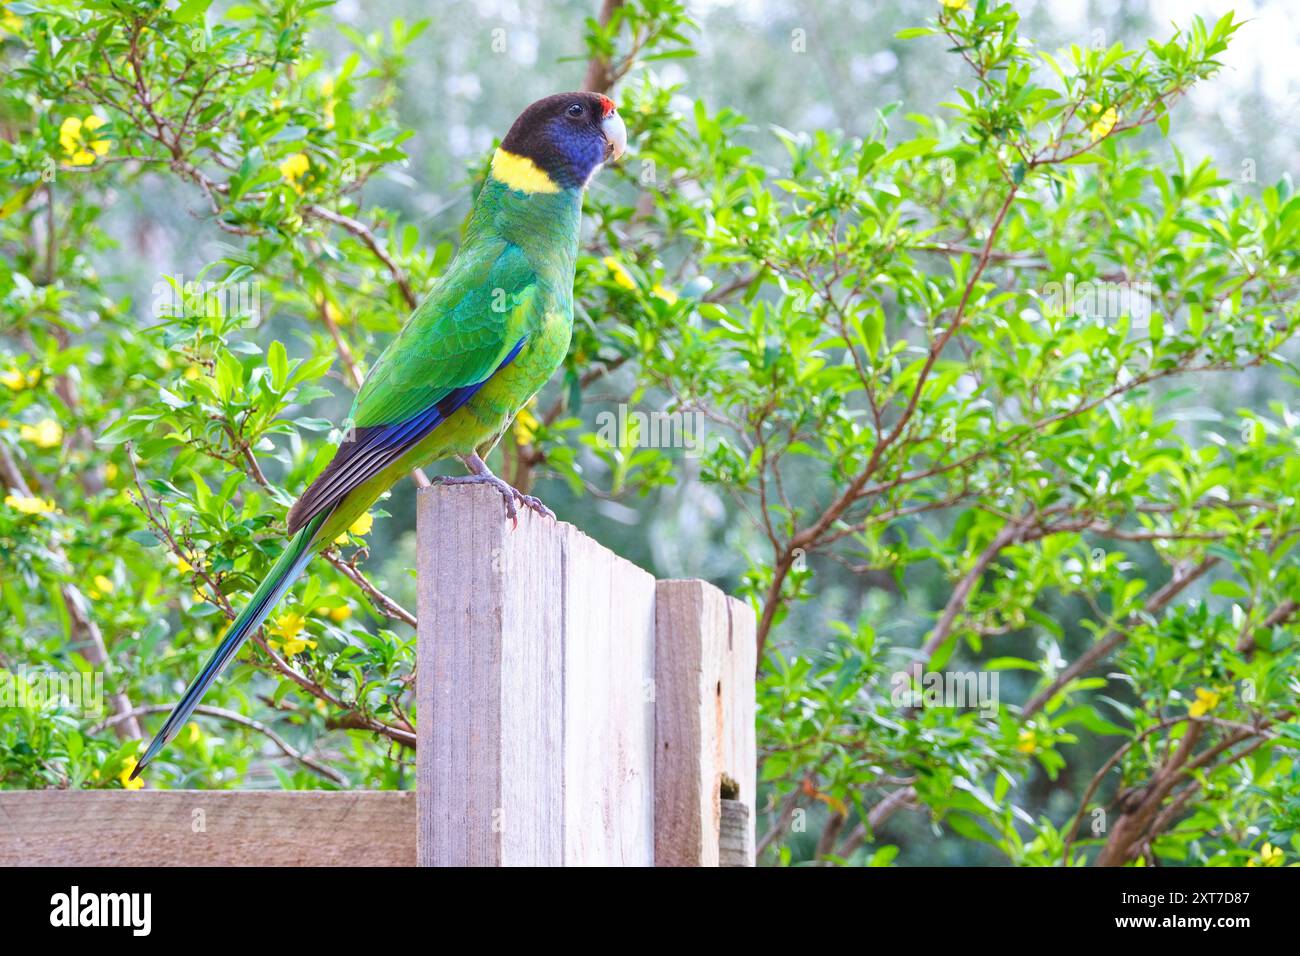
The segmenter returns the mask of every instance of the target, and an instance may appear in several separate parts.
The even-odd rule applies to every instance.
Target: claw
[[[537,497],[530,495],[521,495],[520,501],[523,505],[541,516],[549,518],[552,520],[557,520],[555,513],[541,502]]]
[[[486,473],[436,478],[433,483],[449,485],[487,484],[495,488],[502,496],[506,511],[506,517],[512,521],[514,529],[518,527],[518,514],[517,503],[542,516],[556,520],[556,515],[535,496],[525,494],[490,472]]]

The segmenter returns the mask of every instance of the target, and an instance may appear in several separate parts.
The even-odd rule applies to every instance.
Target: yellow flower
[[[187,573],[193,570],[193,566],[185,557],[176,556],[174,558],[178,572],[183,573]]]
[[[40,382],[41,374],[40,369],[33,369],[24,374],[15,367],[0,373],[0,382],[13,391],[20,391],[26,388],[33,387]]]
[[[966,9],[969,0],[941,0],[942,5],[947,8],[953,10],[957,10]]]
[[[322,311],[326,319],[336,325],[340,325],[345,323],[346,319],[335,304],[322,295],[318,294],[315,299],[317,305]]]
[[[104,473],[106,481],[110,483],[114,482],[117,479],[119,472],[118,466],[114,463],[110,462],[105,465]]]
[[[516,443],[521,446],[531,445],[534,441],[540,422],[532,413],[529,408],[534,402],[530,401],[529,405],[521,409],[516,416],[513,432]]]
[[[133,756],[128,761],[119,775],[119,779],[124,789],[131,790],[141,789],[144,785],[144,781],[142,778],[130,779],[131,774],[135,768],[138,762]]]
[[[666,288],[657,282],[651,290],[652,295],[659,298],[670,305],[676,304],[678,297],[677,293],[672,290]]]
[[[28,425],[21,426],[20,432],[22,440],[30,442],[43,449],[53,448],[61,444],[63,437],[63,429],[55,420],[45,419],[34,426]]]
[[[5,496],[4,503],[8,506],[23,514],[32,515],[48,514],[56,510],[52,500],[45,500],[35,497],[11,495]]]
[[[202,735],[199,725],[195,722],[191,721],[186,726],[186,732],[185,743],[191,744],[195,744],[201,739]]]
[[[301,638],[296,640],[286,641],[281,644],[273,641],[269,643],[274,647],[281,650],[285,657],[291,657],[301,653],[308,648],[314,649],[318,646],[315,640]]]
[[[1015,749],[1021,753],[1032,754],[1039,748],[1036,732],[1027,728],[1020,730],[1018,737],[1018,742]]]
[[[315,649],[318,642],[301,636],[307,623],[304,616],[296,612],[287,612],[276,619],[275,623],[269,630],[272,635],[281,639],[268,641],[269,645],[289,657],[297,655],[309,647]]]
[[[112,593],[115,587],[112,581],[102,574],[94,576],[93,581],[94,587],[88,590],[88,594],[94,599],[98,600],[105,594]]]
[[[188,381],[193,381],[200,377],[201,372],[198,366],[194,365],[190,365],[184,370],[183,375],[184,379]]]
[[[14,14],[8,10],[6,5],[0,4],[0,32],[7,32],[16,35],[20,33],[22,29],[23,21],[21,17]]]
[[[1246,863],[1247,867],[1261,866],[1266,867],[1280,867],[1284,864],[1285,855],[1283,850],[1266,842],[1261,849],[1258,858],[1253,858]]]
[[[310,169],[310,160],[306,154],[299,152],[291,155],[278,165],[283,178],[300,194],[304,192],[299,180]]]
[[[350,606],[346,605],[340,605],[329,610],[328,615],[335,623],[341,623],[347,620],[351,617],[352,613]]]
[[[286,612],[278,617],[270,630],[271,635],[287,640],[295,639],[305,628],[306,620],[302,615],[296,612]]]
[[[1199,717],[1203,716],[1215,708],[1221,702],[1221,696],[1216,692],[1201,688],[1196,688],[1196,700],[1189,705],[1188,712],[1191,717]]]
[[[627,289],[636,289],[636,284],[631,274],[624,265],[612,256],[605,256],[602,261],[610,271],[617,285],[621,286]]]
[[[68,117],[61,123],[59,138],[64,151],[73,166],[87,166],[93,164],[97,156],[102,156],[108,153],[110,145],[109,140],[89,139],[94,130],[104,125],[105,121],[102,117],[92,114],[84,120],[76,117]]]
[[[1117,110],[1113,107],[1104,110],[1097,104],[1093,104],[1091,108],[1091,115],[1095,117],[1088,126],[1092,140],[1097,141],[1107,136],[1115,128],[1118,118]]]
[[[367,512],[358,517],[349,527],[346,533],[341,534],[334,539],[336,544],[346,544],[349,536],[363,536],[369,533],[373,525],[373,516]]]

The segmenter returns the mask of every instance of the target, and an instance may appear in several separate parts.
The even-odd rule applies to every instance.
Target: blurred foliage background
[[[629,117],[633,155],[592,184],[574,341],[565,370],[519,421],[496,469],[597,539],[660,577],[704,577],[751,599],[762,618],[759,829],[764,863],[935,864],[1183,863],[1272,865],[1296,860],[1300,791],[1294,759],[1296,561],[1295,276],[1296,29],[1286,6],[1107,2],[627,3],[384,3],[6,2],[0,24],[0,167],[0,481],[0,658],[11,692],[43,670],[105,674],[107,712],[91,718],[58,697],[0,709],[0,779],[6,787],[122,786],[138,748],[276,554],[285,508],[326,458],[359,377],[452,254],[490,150],[526,102],[561,88],[606,88]],[[411,787],[414,497],[404,484],[303,580],[149,779],[155,786]],[[703,415],[714,437],[704,457],[598,436],[597,414],[621,407]],[[924,706],[897,693],[925,670],[999,677],[998,708]],[[1067,280],[1140,290],[1115,308],[1061,308],[1050,295]]]

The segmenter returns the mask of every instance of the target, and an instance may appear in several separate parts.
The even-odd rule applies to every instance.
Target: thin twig
[[[340,787],[350,787],[349,779],[340,772],[295,749],[277,733],[261,722],[232,710],[201,704],[194,708],[194,713],[232,722],[253,730],[265,736],[289,758],[328,778]],[[127,719],[154,713],[170,712],[172,705],[143,705],[125,714],[118,714],[103,721],[91,728],[89,732],[93,734]]]

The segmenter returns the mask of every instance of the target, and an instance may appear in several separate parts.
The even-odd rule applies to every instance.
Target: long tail
[[[209,688],[242,645],[244,641],[264,620],[314,555],[316,549],[311,546],[313,536],[329,514],[323,514],[316,517],[297,533],[255,593],[248,605],[232,624],[216,650],[188,687],[149,746],[144,756],[134,768],[130,780],[139,775],[186,722]]]

